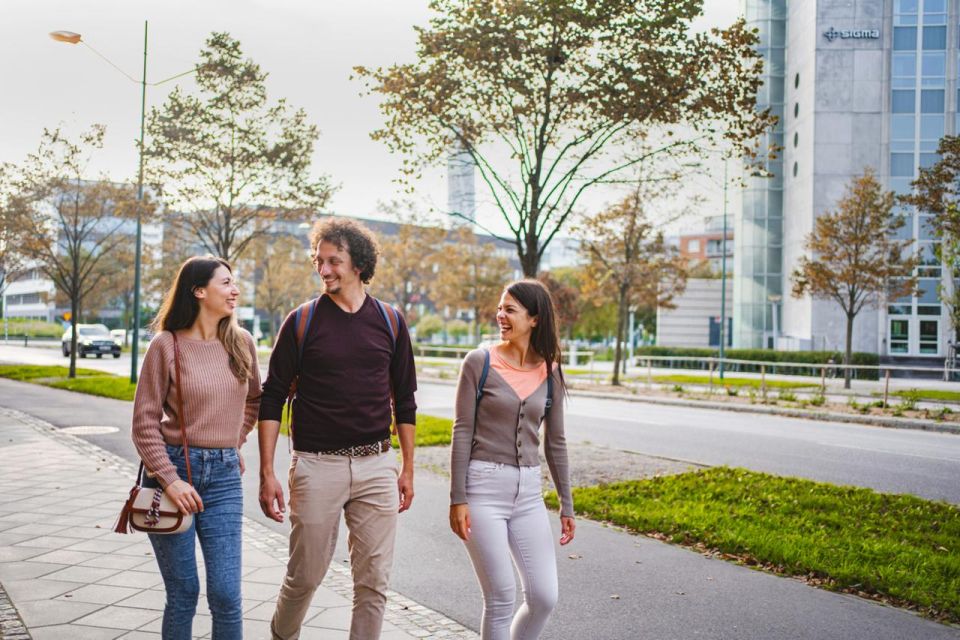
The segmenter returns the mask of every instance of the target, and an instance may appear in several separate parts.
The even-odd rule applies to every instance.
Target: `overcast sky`
[[[400,161],[368,136],[382,122],[375,97],[360,97],[361,83],[349,79],[353,65],[378,66],[413,60],[415,47],[414,25],[425,24],[430,17],[426,0],[162,0],[0,0],[0,161],[20,162],[37,145],[43,128],[63,124],[73,134],[96,122],[108,125],[105,149],[97,156],[95,168],[120,181],[136,176],[140,88],[84,47],[53,42],[46,33],[60,29],[82,33],[84,40],[137,79],[142,66],[143,22],[149,20],[148,82],[168,77],[192,68],[210,31],[226,31],[239,39],[246,53],[269,73],[268,90],[271,99],[286,97],[293,106],[303,107],[322,132],[314,158],[314,171],[329,174],[340,187],[331,204],[333,213],[375,217],[378,201],[387,201],[399,195],[394,181]],[[701,25],[726,26],[738,16],[739,1],[707,0]],[[440,167],[417,185],[417,199],[443,207],[446,202],[446,181]],[[481,219],[496,227],[497,214],[483,204],[483,186],[477,183]],[[148,89],[148,108],[162,103],[172,84]],[[589,202],[595,206],[616,199],[616,194],[597,193]]]

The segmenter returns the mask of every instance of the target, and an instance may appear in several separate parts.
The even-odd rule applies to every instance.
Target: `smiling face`
[[[334,295],[353,291],[357,288],[362,288],[362,283],[360,277],[360,270],[354,267],[348,247],[339,248],[336,244],[326,241],[322,241],[318,244],[315,255],[314,263],[318,273],[323,281],[326,293]]]
[[[199,287],[194,290],[194,294],[200,305],[201,310],[220,318],[229,316],[233,314],[237,305],[240,291],[235,282],[233,275],[226,266],[220,266],[214,272],[208,283],[203,287]]]
[[[500,338],[505,341],[515,341],[529,338],[534,328],[537,324],[537,317],[529,314],[528,310],[524,307],[511,295],[505,291],[502,295],[497,310],[497,322],[500,329]]]

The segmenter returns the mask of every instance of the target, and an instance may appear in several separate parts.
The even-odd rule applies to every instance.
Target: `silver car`
[[[77,328],[78,332],[78,354],[81,358],[85,358],[89,355],[94,355],[98,358],[102,358],[104,354],[109,354],[118,359],[121,353],[121,346],[117,344],[107,327],[101,324],[78,324]],[[69,357],[71,347],[72,327],[62,335],[62,353],[65,357]]]

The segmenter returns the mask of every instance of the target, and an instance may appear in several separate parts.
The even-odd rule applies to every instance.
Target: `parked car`
[[[112,354],[114,358],[119,358],[121,353],[121,346],[116,343],[108,328],[101,324],[78,324],[77,328],[78,332],[78,354],[82,359],[92,354],[99,358],[106,354]],[[69,357],[70,353],[72,336],[72,326],[62,335],[62,352],[65,357]]]
[[[123,329],[115,329],[109,331],[114,341],[123,348],[126,338],[127,331]]]

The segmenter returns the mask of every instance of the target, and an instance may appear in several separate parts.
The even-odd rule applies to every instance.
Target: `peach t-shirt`
[[[526,399],[546,380],[546,366],[545,362],[533,369],[520,369],[513,366],[504,359],[497,348],[491,348],[491,366],[506,381],[521,400]]]

